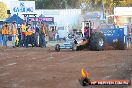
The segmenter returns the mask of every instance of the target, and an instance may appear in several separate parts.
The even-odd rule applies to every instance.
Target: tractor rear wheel
[[[104,49],[105,39],[104,34],[103,34],[100,32],[95,32],[95,33],[91,35],[90,42],[90,44],[89,45],[91,50],[94,50],[99,51]]]

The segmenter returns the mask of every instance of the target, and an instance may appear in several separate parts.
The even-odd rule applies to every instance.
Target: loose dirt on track
[[[55,52],[55,51],[48,48],[47,49],[35,48],[27,48],[29,49],[23,48],[17,48],[15,49],[9,48],[7,49],[0,49],[0,88],[83,88],[78,81],[81,76],[81,68],[83,67],[89,72],[90,78],[94,80],[99,79],[128,79],[132,80],[132,49],[128,50],[115,50],[95,51],[80,51],[74,52],[70,50],[63,50],[60,52]],[[89,87],[84,87],[87,88],[132,88],[131,86],[87,86]]]

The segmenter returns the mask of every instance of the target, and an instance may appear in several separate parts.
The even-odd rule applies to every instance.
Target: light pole
[[[104,21],[105,17],[104,14],[105,16],[104,11],[104,0],[102,0],[102,9],[103,19]]]

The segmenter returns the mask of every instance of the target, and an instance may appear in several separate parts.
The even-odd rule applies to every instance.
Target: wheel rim
[[[100,39],[99,40],[99,45],[102,46],[103,46],[104,42],[102,38]]]

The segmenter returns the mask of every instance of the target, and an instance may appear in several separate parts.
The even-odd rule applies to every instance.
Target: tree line
[[[118,6],[122,6],[126,7],[124,6],[130,6],[128,7],[132,6],[132,0],[35,0],[36,4],[36,8],[39,9],[62,9],[77,8],[81,8],[90,9],[97,10],[97,7],[101,7],[102,5],[102,3],[104,3],[104,7],[106,8],[110,8],[110,7],[112,8]],[[30,0],[18,0],[21,1],[32,1]]]

